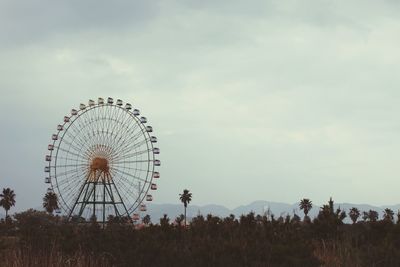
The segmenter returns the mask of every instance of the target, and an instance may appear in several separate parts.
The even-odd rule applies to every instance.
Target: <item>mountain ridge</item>
[[[188,218],[191,218],[201,214],[205,216],[209,214],[222,217],[226,217],[232,214],[238,217],[244,214],[248,214],[249,212],[253,212],[257,214],[274,214],[276,217],[296,214],[302,218],[304,217],[303,211],[299,207],[299,202],[291,204],[282,202],[278,202],[261,200],[257,200],[245,205],[241,205],[232,209],[230,209],[222,205],[213,204],[201,205],[188,205],[187,210],[187,214]],[[142,214],[149,214],[155,224],[159,220],[165,213],[172,220],[184,212],[183,205],[181,204],[156,204],[152,203],[148,205],[148,211]],[[382,205],[378,206],[367,204],[358,204],[343,202],[345,203],[334,203],[334,207],[335,209],[339,208],[347,213],[351,207],[355,207],[359,209],[361,213],[364,211],[373,210],[377,210],[381,219],[383,216],[383,210],[386,208],[390,208],[396,213],[400,208],[400,204]],[[322,205],[313,204],[313,208],[310,210],[309,215],[312,218],[316,217]],[[350,218],[346,217],[345,222],[350,222]]]

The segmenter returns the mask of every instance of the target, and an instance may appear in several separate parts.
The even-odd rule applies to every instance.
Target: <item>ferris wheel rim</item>
[[[149,158],[144,162],[147,162],[147,168],[145,181],[146,181],[148,185],[144,185],[140,195],[130,206],[123,215],[129,216],[146,200],[149,195],[149,191],[153,185],[153,180],[155,172],[155,166],[156,159],[154,151],[155,147],[151,141],[152,137],[149,131],[147,131],[144,123],[135,115],[126,108],[125,108],[120,105],[107,103],[105,104],[96,104],[76,110],[73,109],[71,114],[68,118],[68,120],[65,119],[63,124],[60,124],[57,130],[57,134],[53,135],[52,151],[50,150],[50,160],[48,163],[50,184],[53,191],[57,191],[60,201],[64,203],[60,205],[64,212],[67,213],[71,211],[71,206],[64,198],[63,194],[60,189],[59,180],[57,177],[57,163],[60,151],[60,147],[64,140],[65,136],[74,123],[87,113],[96,109],[104,107],[109,107],[116,108],[123,113],[128,114],[139,128],[142,135],[145,136],[144,143],[146,145]],[[86,163],[82,166],[88,167]]]

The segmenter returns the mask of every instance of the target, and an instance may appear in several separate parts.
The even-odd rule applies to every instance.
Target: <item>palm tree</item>
[[[393,222],[394,218],[394,214],[393,210],[392,210],[388,208],[387,207],[384,211],[384,213],[383,217],[385,221],[388,221]]]
[[[3,188],[3,191],[1,195],[0,193],[0,206],[4,208],[6,213],[6,220],[8,217],[8,213],[9,209],[13,206],[15,206],[16,201],[15,200],[16,195],[15,195],[14,191],[9,188]]]
[[[348,215],[349,213],[349,216],[353,223],[354,224],[356,223],[361,214],[359,210],[355,207],[354,207],[350,209]]]
[[[57,195],[53,192],[47,192],[43,198],[43,206],[48,213],[51,214],[52,214],[54,210],[59,209],[58,203],[58,199]]]
[[[304,214],[305,214],[304,218],[304,222],[306,219],[310,219],[308,217],[308,213],[312,208],[312,201],[308,199],[305,198],[301,200],[299,204],[300,209],[303,210]]]
[[[189,192],[189,190],[185,189],[183,190],[183,194],[178,194],[180,195],[180,199],[181,201],[184,205],[184,215],[185,227],[186,225],[187,218],[186,215],[186,211],[188,203],[192,200],[192,193]]]
[[[364,221],[375,222],[378,220],[379,216],[378,212],[374,210],[369,210],[368,212],[366,211],[363,212],[363,219]]]
[[[378,212],[374,210],[369,210],[369,220],[372,222],[376,222],[378,220],[379,216]]]

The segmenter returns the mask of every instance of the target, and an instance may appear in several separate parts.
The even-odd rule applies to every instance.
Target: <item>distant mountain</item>
[[[267,201],[256,201],[247,205],[243,205],[232,209],[232,210],[220,205],[209,205],[201,206],[188,204],[187,213],[188,218],[191,218],[201,214],[205,216],[209,214],[222,217],[226,217],[233,213],[237,218],[241,215],[246,214],[253,211],[257,214],[274,214],[276,217],[296,214],[303,218],[303,211],[299,209],[299,203],[292,204]],[[148,204],[148,213],[151,217],[153,223],[158,223],[163,214],[167,214],[171,221],[175,219],[178,215],[183,214],[184,209],[182,204]],[[362,211],[374,210],[378,212],[381,218],[382,217],[384,208],[390,208],[396,213],[400,208],[400,204],[383,206],[376,206],[365,204],[339,203],[334,204],[335,209],[339,208],[347,212],[353,207],[355,207]],[[308,215],[312,218],[316,217],[322,205],[314,204]],[[350,219],[346,217],[345,222],[349,223]]]

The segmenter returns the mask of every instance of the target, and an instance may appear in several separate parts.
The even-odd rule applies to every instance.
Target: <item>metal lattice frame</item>
[[[105,222],[109,215],[120,217],[125,216],[133,216],[133,220],[137,220],[139,216],[138,211],[146,211],[145,200],[152,201],[152,195],[148,194],[149,190],[156,190],[157,186],[152,180],[159,177],[159,173],[155,171],[155,167],[160,165],[160,161],[155,158],[155,154],[159,154],[159,149],[152,146],[158,139],[150,135],[153,127],[144,125],[148,120],[144,117],[139,117],[139,110],[133,108],[127,103],[124,107],[121,100],[114,101],[110,98],[105,101],[100,97],[97,103],[90,99],[88,105],[81,104],[79,110],[73,109],[70,116],[64,116],[64,123],[57,126],[57,133],[52,135],[53,143],[48,146],[49,153],[46,157],[47,165],[44,171],[49,174],[44,181],[52,186],[47,191],[54,191],[58,196],[59,204],[64,214],[71,218],[75,216],[88,219],[95,215],[98,221]]]

